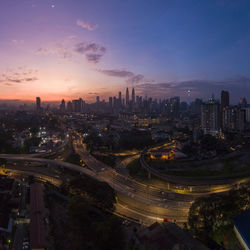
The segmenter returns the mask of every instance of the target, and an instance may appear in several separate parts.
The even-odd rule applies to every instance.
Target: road
[[[117,193],[125,196],[130,197],[132,201],[129,203],[134,203],[133,200],[137,201],[141,209],[144,213],[145,220],[147,220],[148,216],[153,216],[145,214],[150,214],[155,215],[147,208],[150,206],[157,208],[163,207],[165,212],[162,218],[169,217],[174,213],[178,212],[186,217],[188,212],[189,207],[192,201],[189,200],[177,201],[171,198],[169,200],[168,197],[164,198],[159,190],[155,190],[148,187],[148,192],[145,192],[145,186],[134,182],[130,178],[125,178],[112,169],[108,167],[104,164],[100,164],[94,157],[88,157],[86,163],[91,164],[92,169],[96,168],[100,172],[96,171],[94,172],[86,168],[73,164],[65,162],[47,159],[29,157],[17,156],[0,156],[3,158],[13,161],[19,161],[38,162],[46,164],[48,163],[55,166],[67,168],[85,174],[101,181],[106,181],[115,189]],[[51,177],[40,174],[38,174],[37,178],[38,177],[44,180],[55,182]],[[12,173],[22,173],[25,171],[16,170],[12,170]],[[27,171],[26,174],[29,175],[34,174],[34,172]],[[140,216],[144,217],[142,211]],[[83,160],[87,159],[85,154],[85,156]],[[132,204],[127,204],[128,207]],[[105,170],[102,170],[104,166]],[[138,214],[138,211],[135,212]]]
[[[38,173],[34,171],[30,171],[29,169],[25,170],[23,170],[15,169],[14,165],[13,168],[0,168],[0,174],[5,175],[11,176],[22,175],[27,176],[31,176],[31,175],[40,180],[44,182],[49,182],[56,186],[60,186],[62,182],[61,180],[52,176],[48,174],[44,174]]]
[[[145,155],[147,151],[146,150],[141,153],[140,160],[141,167],[142,166],[148,171],[159,178],[169,183],[174,183],[176,184],[181,188],[185,189],[185,187],[189,187],[193,190],[195,190],[199,192],[209,192],[212,190],[218,189],[222,191],[226,191],[234,186],[244,182],[249,184],[250,180],[250,177],[243,178],[242,176],[233,175],[229,176],[219,176],[197,177],[190,177],[172,176],[160,173],[160,172],[150,166],[145,160]]]
[[[136,159],[138,159],[140,156],[140,154],[137,154],[126,158],[117,164],[115,168],[116,172],[117,172],[124,176],[129,176],[128,170],[126,169],[127,165]]]
[[[180,223],[187,221],[188,212],[190,206],[197,196],[208,195],[203,193],[199,194],[187,192],[184,190],[180,190],[184,193],[176,192],[172,192],[175,190],[166,190],[139,182],[133,179],[128,176],[118,172],[105,164],[97,160],[89,153],[84,149],[80,140],[75,140],[73,144],[75,150],[80,156],[83,161],[88,167],[84,167],[66,162],[41,158],[31,157],[16,155],[4,155],[0,156],[11,161],[18,161],[39,162],[45,164],[49,164],[56,167],[70,169],[90,176],[98,180],[107,182],[117,192],[119,201],[117,208],[117,213],[119,213],[137,220],[144,223],[154,220],[162,219],[166,217],[173,221]],[[217,189],[216,192],[223,192],[232,187],[225,187],[222,189]],[[129,160],[124,160],[120,168],[124,167]],[[212,186],[210,192],[213,192]],[[48,179],[52,177],[47,177]]]

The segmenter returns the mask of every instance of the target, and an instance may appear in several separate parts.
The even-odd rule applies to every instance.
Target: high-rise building
[[[178,118],[179,116],[180,101],[180,97],[173,97],[171,98],[170,99],[169,114],[170,117],[173,118]]]
[[[36,97],[36,109],[39,113],[41,110],[41,101],[40,97]]]
[[[203,103],[201,107],[201,127],[204,133],[207,134],[216,135],[219,133],[220,129],[220,118],[221,120],[220,111],[220,105],[217,101],[216,103],[212,97],[207,103]]]
[[[133,87],[132,92],[132,104],[134,107],[135,103],[135,91]]]
[[[109,97],[109,107],[112,108],[113,104],[112,106],[112,102],[113,98],[111,97]]]
[[[77,100],[72,100],[72,111],[75,112],[81,112],[81,103],[80,99],[75,99]]]
[[[129,91],[127,87],[126,92],[126,105],[128,108],[129,104]]]
[[[65,112],[66,107],[65,106],[65,101],[63,98],[60,105],[60,111]]]
[[[195,114],[200,114],[201,112],[202,99],[196,98],[194,102],[193,100],[190,104],[190,111]]]
[[[73,110],[72,102],[70,101],[68,102],[67,103],[67,110],[68,112],[72,112]]]
[[[223,114],[223,130],[226,131],[233,132],[238,131],[242,132],[245,128],[246,118],[246,111],[245,109],[238,106],[232,106],[225,108]]]
[[[229,92],[227,91],[222,90],[221,93],[221,124],[223,129],[228,125],[225,125],[229,122],[224,120],[225,119],[227,119],[228,113],[229,101]],[[227,110],[227,114],[225,113],[226,111]]]
[[[85,100],[84,102],[82,98],[79,98],[79,112],[83,112],[85,105]]]
[[[113,99],[113,107],[116,108],[117,108],[118,103],[116,102],[118,102],[116,96],[114,96]]]
[[[123,105],[122,104],[122,93],[120,91],[118,94],[119,97],[118,102],[119,102],[119,106]]]
[[[241,98],[240,101],[240,106],[243,107],[247,107],[247,101],[245,97],[243,98]]]
[[[246,122],[249,123],[250,123],[250,107],[249,106],[244,108],[246,117]]]
[[[227,91],[222,90],[221,93],[221,108],[222,110],[227,107],[229,107],[229,92]]]
[[[98,96],[96,96],[96,103],[99,103],[100,101],[100,97]]]

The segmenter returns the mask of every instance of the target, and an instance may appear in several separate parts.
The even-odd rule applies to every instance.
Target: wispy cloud
[[[22,44],[24,43],[24,40],[18,40],[14,39],[10,42],[15,45]]]
[[[81,54],[85,54],[87,52],[97,52],[104,53],[106,52],[106,48],[102,46],[92,42],[92,43],[81,42],[81,43],[76,44],[75,47],[75,51]]]
[[[127,83],[132,84],[136,84],[140,83],[144,80],[144,76],[140,74],[136,75],[135,75],[131,77],[127,80]]]
[[[55,55],[59,57],[59,58],[66,59],[71,59],[72,57],[72,53],[70,49],[61,45],[62,44],[58,44],[53,47],[49,48],[39,48],[35,53],[35,54],[40,55]]]
[[[47,48],[40,48],[34,53],[37,55],[54,55],[62,59],[65,59],[72,62],[78,62],[76,57],[77,55],[84,56],[88,62],[96,64],[100,61],[106,52],[106,48],[104,46],[97,44],[93,42],[85,42],[73,43],[73,41],[65,43],[57,43]]]
[[[86,58],[88,62],[91,62],[97,64],[101,59],[103,55],[101,54],[86,54]]]
[[[0,75],[0,84],[2,84],[8,86],[13,86],[13,85],[26,83],[33,82],[38,80],[37,74],[38,72],[37,70],[29,69],[28,69],[24,67],[20,67],[16,69],[7,69],[6,72]]]
[[[143,82],[144,78],[145,77],[141,74],[136,74],[130,71],[124,70],[110,69],[112,70],[96,70],[99,72],[108,76],[115,77],[126,78],[126,82],[129,84],[137,84]]]
[[[133,77],[134,75],[135,74],[131,72],[126,70],[120,70],[113,69],[109,70],[98,70],[98,72],[102,73],[108,76],[117,77],[125,78],[129,77]]]
[[[76,22],[77,25],[85,29],[89,29],[87,30],[92,31],[96,29],[97,29],[98,25],[93,23],[88,22],[78,19]]]
[[[85,55],[86,58],[88,62],[95,63],[95,64],[99,62],[105,53],[106,52],[106,48],[105,47],[92,42],[92,43],[81,42],[81,43],[76,44],[74,47],[74,51],[79,54],[84,55]]]

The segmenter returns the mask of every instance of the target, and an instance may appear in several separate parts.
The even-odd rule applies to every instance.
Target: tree
[[[0,158],[0,166],[3,165],[5,166],[7,162],[7,160],[2,158]]]
[[[75,178],[70,182],[69,187],[70,191],[75,194],[80,194],[87,199],[97,206],[106,210],[107,209],[112,211],[114,208],[115,199],[115,195],[114,191],[107,183],[98,181],[92,178],[91,178],[84,175],[83,176]]]
[[[212,237],[217,234],[215,233],[221,230],[225,227],[227,228],[233,225],[233,218],[240,213],[245,210],[250,208],[250,191],[244,188],[237,190],[232,190],[227,194],[220,195],[216,194],[205,197],[198,198],[191,206],[189,212],[188,223],[191,230],[196,236],[206,235]]]
[[[70,227],[71,228],[69,236],[73,245],[73,249],[88,249],[88,245],[91,249],[116,250],[123,249],[123,234],[121,220],[113,215],[102,211],[94,207],[80,195],[74,195],[71,199],[68,205],[68,211]]]
[[[28,178],[28,182],[29,184],[33,184],[35,181],[35,179],[33,175],[29,175]]]
[[[201,145],[203,149],[208,150],[214,150],[215,148],[216,143],[217,145],[217,140],[214,136],[207,134],[206,135],[205,134],[201,140]]]

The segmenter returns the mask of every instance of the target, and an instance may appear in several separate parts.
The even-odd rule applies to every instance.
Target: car
[[[164,218],[163,221],[165,222],[169,222],[169,219],[168,218]]]

